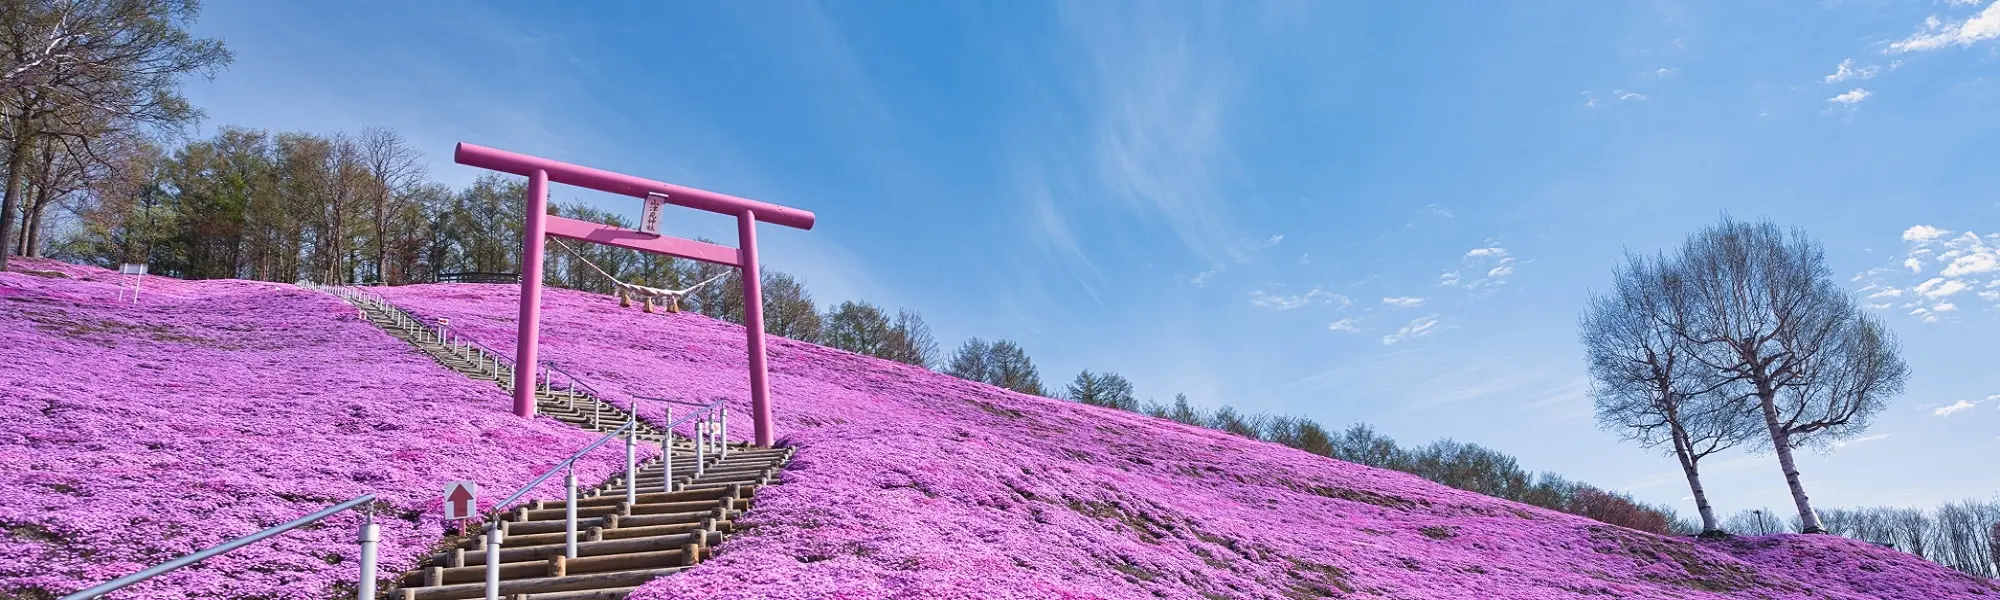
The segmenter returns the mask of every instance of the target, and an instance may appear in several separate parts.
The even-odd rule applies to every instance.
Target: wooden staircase
[[[635,424],[636,439],[656,444],[671,439],[672,469],[667,471],[658,457],[640,466],[632,483],[621,473],[578,498],[576,558],[566,556],[566,502],[536,500],[496,517],[500,540],[499,597],[514,600],[620,600],[648,580],[686,569],[715,554],[715,548],[735,527],[735,519],[751,507],[756,490],[771,484],[796,450],[726,444],[698,460],[693,441],[638,420]],[[483,533],[447,540],[446,551],[427,557],[419,568],[401,576],[384,596],[404,600],[445,600],[486,598],[487,534]],[[488,381],[511,391],[514,371],[506,365],[442,341],[432,329],[406,326],[392,308],[350,300],[370,322],[421,350],[441,364],[475,380]],[[609,432],[633,419],[628,412],[588,394],[550,389],[543,383],[536,391],[538,413],[586,430]],[[627,485],[637,486],[628,504]],[[674,473],[671,489],[664,474]]]
[[[714,546],[735,529],[734,518],[750,508],[756,489],[769,483],[792,455],[792,449],[736,449],[708,465],[702,475],[689,478],[676,475],[676,492],[662,492],[662,471],[656,459],[639,471],[637,503],[627,505],[622,474],[577,501],[578,529],[577,558],[565,557],[565,502],[537,501],[514,509],[500,520],[500,596],[512,600],[547,600],[620,599],[650,579],[678,572],[714,555]],[[421,568],[403,575],[391,597],[406,600],[440,600],[485,598],[486,534],[461,539],[451,550],[431,556]],[[676,456],[674,473],[693,473],[695,458]]]

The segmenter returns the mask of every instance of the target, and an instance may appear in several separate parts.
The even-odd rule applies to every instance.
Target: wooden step
[[[578,541],[578,556],[592,556],[677,549],[688,543],[699,543],[705,539],[696,532],[613,540],[591,541]],[[564,553],[565,543],[542,544],[514,547],[503,538],[501,546],[500,559],[502,563],[539,561]],[[461,566],[484,566],[486,559],[486,554],[483,547],[476,550],[466,548]]]
[[[568,576],[513,580],[500,582],[498,593],[504,596],[553,592],[563,592],[636,587],[654,578],[678,572],[688,567],[672,567]],[[482,582],[476,583],[402,589],[403,600],[462,600],[485,597],[485,586]]]

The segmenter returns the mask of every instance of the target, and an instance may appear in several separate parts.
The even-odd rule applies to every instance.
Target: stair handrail
[[[541,367],[562,375],[568,379],[572,385],[579,386],[593,396],[601,399],[607,396],[601,392],[584,380],[566,371],[551,363],[544,363]],[[635,403],[632,412],[637,413],[637,407]]]
[[[642,400],[652,401],[661,403],[700,407],[710,406],[723,400],[718,399],[716,402],[705,403],[654,397],[639,395],[634,394],[633,397]]]
[[[627,506],[636,502],[634,497],[637,473],[635,454],[637,421],[635,416],[623,425],[607,433],[536,477],[523,487],[490,508],[485,533],[486,566],[485,573],[485,592],[488,599],[499,599],[500,567],[500,554],[506,536],[501,517],[504,507],[521,498],[559,472],[565,472],[566,503],[565,508],[565,558],[577,559],[577,481],[574,465],[577,460],[621,434],[625,434],[625,478],[627,490]]]
[[[344,511],[371,504],[376,500],[376,495],[368,494],[360,497],[327,507],[306,516],[216,545],[122,577],[64,596],[59,600],[88,600],[237,549],[308,524],[312,524]],[[374,600],[376,585],[376,548],[380,538],[378,525],[374,523],[372,511],[368,511],[357,542],[361,545],[360,572],[357,594],[357,600]]]

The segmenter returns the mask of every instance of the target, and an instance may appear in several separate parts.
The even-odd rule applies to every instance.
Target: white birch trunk
[[[1801,519],[1803,533],[1825,533],[1816,514],[1811,507],[1807,496],[1801,484],[1793,456],[1789,433],[1779,422],[1774,400],[1775,392],[1767,392],[1760,390],[1759,394],[1761,410],[1764,416],[1785,479]]]

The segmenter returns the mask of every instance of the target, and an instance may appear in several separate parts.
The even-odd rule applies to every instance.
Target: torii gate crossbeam
[[[545,235],[554,236],[737,267],[742,270],[750,396],[756,443],[767,447],[774,443],[755,226],[757,221],[809,230],[815,225],[815,215],[808,211],[460,142],[453,157],[460,164],[528,177],[521,269],[521,294],[513,393],[515,414],[527,417],[535,415],[534,376],[538,362],[540,307]],[[736,217],[738,225],[739,248],[619,228],[547,214],[548,183],[559,183],[638,198],[663,197],[667,203]]]

